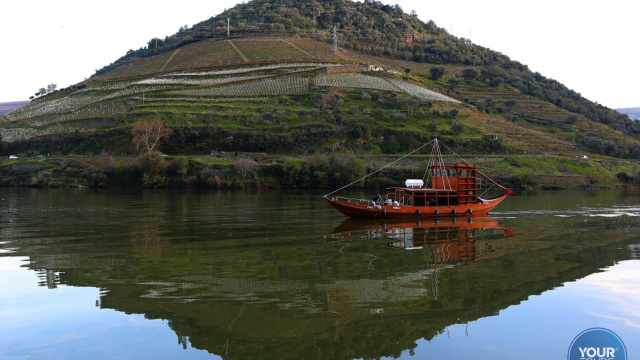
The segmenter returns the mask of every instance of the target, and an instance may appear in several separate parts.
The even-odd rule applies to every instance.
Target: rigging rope
[[[447,144],[443,144],[444,147],[456,156],[466,164],[469,164],[469,162],[447,146],[445,145]]]
[[[323,196],[326,197],[344,189],[370,176],[386,168],[416,152],[435,141],[435,139],[425,144],[398,159],[371,173],[351,183],[325,195]]]
[[[439,143],[436,138],[437,154],[440,158],[435,160],[439,162],[441,177],[444,171],[444,177],[449,187],[449,190],[453,190],[449,178],[449,173],[445,167],[444,161],[442,155],[442,153],[439,146]],[[443,179],[443,189],[445,186],[445,184]]]
[[[488,189],[484,191],[484,192],[480,195],[476,197],[480,198],[486,193],[494,187],[494,184],[492,184]]]

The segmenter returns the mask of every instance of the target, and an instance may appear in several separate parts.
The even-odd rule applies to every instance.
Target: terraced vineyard
[[[112,119],[161,108],[163,103],[190,102],[226,103],[243,102],[265,102],[271,97],[310,93],[310,84],[323,88],[366,89],[388,92],[404,93],[425,100],[457,102],[450,98],[400,80],[391,80],[376,76],[359,74],[320,75],[330,69],[343,67],[344,63],[326,62],[304,62],[279,62],[261,65],[248,65],[197,71],[172,71],[154,76],[135,80],[113,81],[113,74],[104,77],[110,82],[99,82],[65,96],[52,96],[37,100],[6,116],[9,121],[0,127],[0,133],[5,141],[13,141],[57,133],[89,131],[119,126],[120,122]],[[186,47],[169,57],[164,55],[147,60],[141,70],[159,67],[161,57],[169,65],[186,54],[194,54],[195,48]],[[276,39],[269,42],[271,46],[289,47],[290,54],[307,52],[287,41]],[[214,45],[226,46],[224,41],[208,41],[198,50],[204,53],[212,51]],[[237,41],[245,49],[259,46],[263,39],[259,41]],[[145,102],[153,101],[154,107],[138,107]],[[177,66],[164,66],[168,69],[177,69]],[[86,121],[106,119],[111,121]]]
[[[5,143],[50,135],[79,134],[127,127],[140,120],[159,117],[172,126],[218,126],[257,132],[250,136],[269,136],[257,129],[278,129],[278,137],[291,138],[291,132],[298,131],[308,140],[319,138],[328,150],[348,145],[360,151],[396,152],[432,135],[453,136],[452,124],[463,123],[462,137],[483,143],[483,136],[501,139],[502,146],[516,152],[578,154],[576,143],[580,136],[598,136],[629,147],[639,145],[637,141],[611,131],[605,126],[560,109],[553,104],[522,94],[506,84],[494,87],[477,79],[472,81],[464,80],[455,89],[446,81],[454,76],[460,78],[465,66],[446,66],[447,75],[437,82],[429,77],[429,64],[377,57],[343,49],[333,52],[330,45],[307,38],[260,37],[204,40],[152,57],[132,60],[84,83],[85,87],[58,92],[39,99],[5,117],[7,121],[0,123],[0,135]],[[368,64],[392,70],[376,73],[366,71]],[[316,126],[323,126],[325,133],[317,132]]]
[[[251,81],[240,84],[194,90],[187,90],[172,92],[168,94],[186,96],[184,95],[195,96],[271,96],[275,96],[283,94],[301,94],[308,91],[309,83],[309,79],[304,77],[287,77],[275,79],[267,79],[256,81]]]
[[[426,100],[430,100],[447,102],[451,102],[460,103],[459,101],[452,98],[430,90],[403,81],[395,80],[390,80],[392,84],[409,94],[410,96],[414,96],[420,99]]]
[[[385,91],[397,91],[399,90],[392,85],[386,80],[378,77],[364,75],[349,75],[345,76],[318,77],[315,84],[319,86],[332,87],[356,88],[365,89],[371,89]]]

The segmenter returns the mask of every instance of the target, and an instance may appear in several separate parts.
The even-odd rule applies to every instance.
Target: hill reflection
[[[334,227],[325,225],[331,215],[311,210],[288,213],[285,223],[275,201],[235,198],[234,204],[252,203],[255,222],[224,222],[215,217],[229,211],[223,207],[204,207],[221,194],[191,198],[192,203],[161,194],[150,196],[134,217],[122,217],[129,209],[128,200],[110,213],[81,212],[91,219],[81,224],[41,218],[36,210],[30,220],[23,212],[20,224],[13,228],[12,256],[29,256],[29,268],[40,273],[41,285],[53,288],[60,284],[101,288],[99,306],[123,312],[144,314],[147,319],[166,319],[181,343],[231,359],[301,359],[324,358],[339,359],[393,357],[415,348],[417,339],[432,339],[454,324],[462,324],[493,315],[534,295],[598,271],[635,251],[631,246],[617,247],[635,236],[612,226],[596,228],[577,219],[559,219],[563,222],[512,224],[513,230],[496,218],[446,219],[436,222],[406,222],[346,221]],[[307,198],[278,198],[278,207],[300,209]],[[29,223],[47,222],[47,231],[34,232]],[[98,219],[117,223],[108,229]],[[554,227],[554,231],[540,231],[539,226]],[[575,247],[577,238],[583,241]]]

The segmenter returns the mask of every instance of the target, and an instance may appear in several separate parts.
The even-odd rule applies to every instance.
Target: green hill
[[[159,150],[174,155],[204,155],[231,152],[267,153],[278,164],[277,156],[302,156],[345,152],[375,155],[404,153],[438,136],[458,152],[477,155],[496,154],[525,157],[558,155],[570,159],[587,152],[622,159],[640,159],[640,125],[625,116],[586,99],[553,80],[548,79],[505,56],[449,35],[446,31],[404,13],[399,7],[373,2],[329,1],[253,0],[169,37],[149,40],[149,46],[128,53],[84,82],[36,99],[28,105],[0,118],[3,154],[76,154],[121,156],[135,154],[130,129],[137,122],[159,120],[170,126],[173,132]],[[606,182],[621,169],[634,175],[628,162],[605,169],[595,168],[582,175],[576,170],[564,171],[572,176],[591,177],[590,184]],[[509,176],[526,162],[513,158],[506,168],[494,163],[495,174]],[[338,51],[332,51],[331,28],[336,27]],[[535,174],[540,165],[527,162]],[[230,34],[227,38],[227,18],[231,19]]]

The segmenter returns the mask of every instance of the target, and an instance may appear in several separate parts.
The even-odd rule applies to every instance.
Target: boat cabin
[[[387,198],[397,202],[402,205],[407,206],[450,206],[475,204],[479,201],[476,195],[476,181],[477,169],[475,166],[464,163],[458,163],[460,164],[448,165],[437,164],[430,167],[430,187],[423,187],[424,184],[422,180],[407,180],[404,187],[396,187],[388,188]]]

